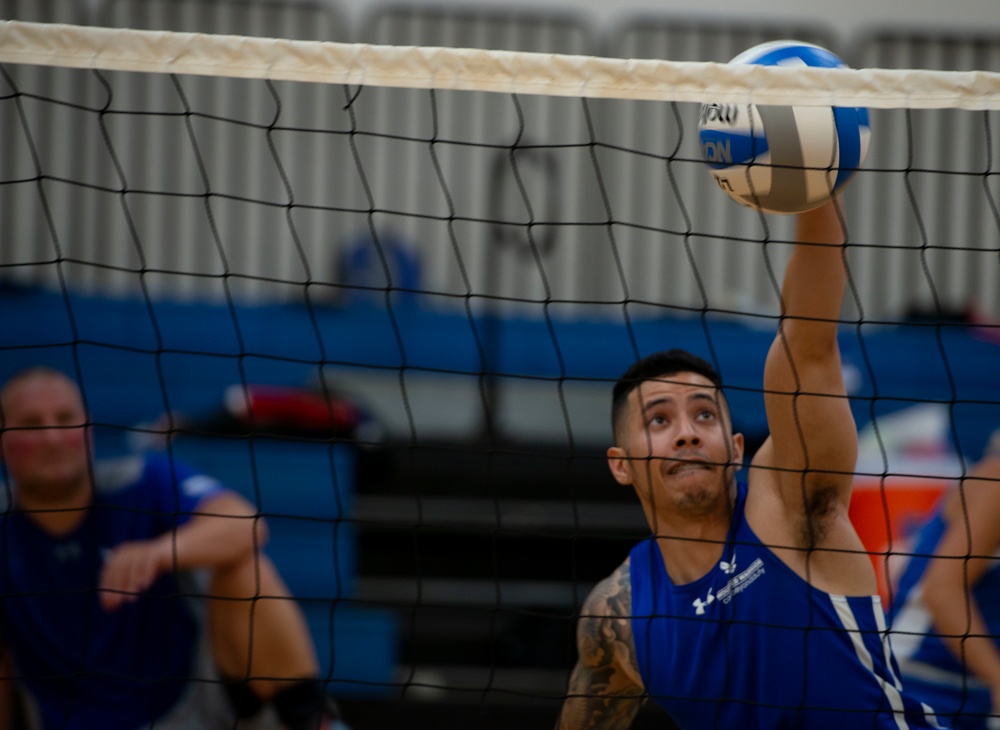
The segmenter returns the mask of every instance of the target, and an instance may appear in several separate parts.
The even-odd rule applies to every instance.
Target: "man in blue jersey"
[[[845,234],[837,202],[798,216],[796,240],[783,280],[779,329],[764,365],[763,391],[770,435],[754,455],[745,482],[737,480],[745,448],[742,434],[734,434],[719,375],[706,361],[679,350],[655,354],[635,363],[614,386],[612,412],[614,444],[606,454],[615,481],[634,488],[653,532],[613,574],[598,584],[585,601],[577,630],[578,657],[558,724],[559,729],[628,728],[643,702],[650,698],[664,707],[680,728],[742,730],[938,727],[929,708],[912,699],[902,687],[886,643],[884,618],[872,565],[847,515],[857,451],[857,432],[844,388],[837,339],[837,324],[846,283]]]
[[[55,370],[34,367],[11,378],[0,392],[2,454],[8,482],[0,484],[0,729],[13,723],[15,686],[31,726],[46,730],[114,730],[259,727],[318,730],[332,727],[337,710],[317,681],[318,666],[303,615],[262,550],[267,538],[266,526],[250,503],[214,480],[164,456],[134,457],[103,464],[93,462],[87,417],[77,383]]]
[[[1000,559],[996,556],[1000,543],[1000,432],[996,433],[982,459],[943,498],[916,536],[890,612],[891,640],[906,685],[917,697],[932,703],[938,713],[960,730],[983,730],[1000,727]]]

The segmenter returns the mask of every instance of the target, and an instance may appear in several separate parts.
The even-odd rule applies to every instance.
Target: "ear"
[[[743,459],[745,451],[745,440],[742,433],[734,433],[732,440],[733,447],[732,462],[735,471],[739,471],[743,465]]]
[[[619,484],[627,486],[632,485],[633,481],[631,462],[625,450],[620,447],[614,446],[607,449],[607,458],[609,467],[613,476]]]

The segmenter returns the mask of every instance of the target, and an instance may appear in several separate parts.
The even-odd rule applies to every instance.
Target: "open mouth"
[[[691,471],[710,470],[712,466],[710,463],[704,460],[682,460],[675,463],[666,471],[670,475],[675,475],[686,472]]]

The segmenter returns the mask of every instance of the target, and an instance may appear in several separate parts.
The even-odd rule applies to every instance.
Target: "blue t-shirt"
[[[939,506],[920,530],[900,580],[894,602],[889,612],[889,621],[892,629],[891,640],[904,680],[917,697],[933,701],[935,709],[945,717],[956,716],[955,724],[964,728],[987,728],[986,716],[993,712],[989,688],[972,673],[964,671],[958,659],[939,637],[923,599],[922,588],[923,577],[929,562],[946,530],[943,511],[948,499],[942,499]],[[978,605],[990,635],[1000,638],[1000,560],[996,560],[981,576],[972,589],[973,597]],[[964,601],[964,596],[956,595],[954,601]]]
[[[185,594],[174,575],[166,574],[135,602],[108,613],[100,607],[96,589],[104,555],[122,542],[149,539],[186,523],[201,500],[222,490],[220,483],[160,455],[119,460],[95,467],[95,497],[86,518],[73,533],[55,540],[0,496],[0,638],[13,654],[19,676],[38,708],[44,730],[135,730],[166,711],[176,702],[191,673],[199,628]]]
[[[758,539],[743,517],[747,487],[740,483],[731,533],[720,562],[705,576],[686,585],[674,585],[667,574],[656,541],[650,538],[631,550],[632,624],[638,666],[648,694],[670,713],[681,728],[699,730],[739,728],[745,730],[880,728],[897,730],[937,727],[927,708],[903,693],[885,638],[886,627],[879,596],[848,597],[829,594],[810,586]]]

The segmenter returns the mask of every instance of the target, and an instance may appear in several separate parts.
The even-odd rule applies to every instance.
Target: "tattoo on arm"
[[[567,694],[556,730],[628,730],[645,698],[645,694],[637,664],[631,626],[631,589],[629,569],[627,561],[593,589],[584,604],[577,628],[578,661],[571,675]]]

